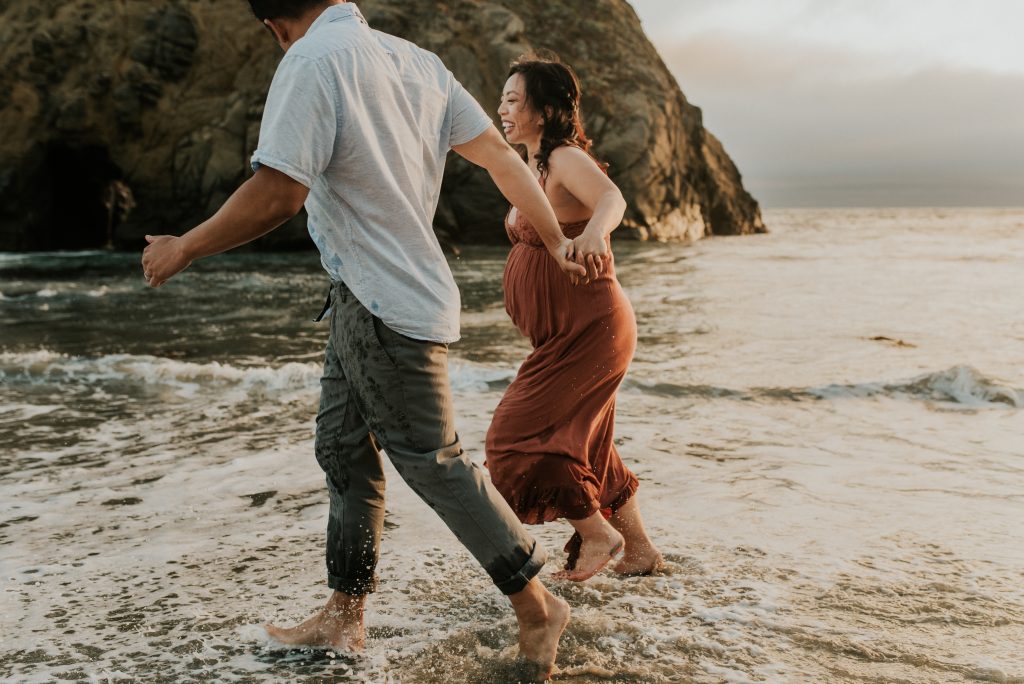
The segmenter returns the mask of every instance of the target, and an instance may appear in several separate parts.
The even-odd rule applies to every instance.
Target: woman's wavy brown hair
[[[543,177],[547,175],[549,158],[553,150],[564,145],[572,145],[593,156],[590,152],[592,141],[586,136],[580,112],[581,91],[578,77],[572,68],[553,55],[549,56],[528,55],[521,57],[511,64],[508,77],[518,74],[524,79],[526,102],[542,117],[542,133],[540,150],[536,156],[538,169]],[[597,161],[603,170],[608,165]]]

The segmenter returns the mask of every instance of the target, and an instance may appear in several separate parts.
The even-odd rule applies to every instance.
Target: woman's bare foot
[[[625,542],[625,551],[622,560],[613,568],[617,573],[630,576],[654,574],[663,566],[663,557],[647,535],[639,509],[635,494],[611,516],[610,524],[623,535]]]
[[[519,648],[520,658],[535,670],[532,674],[539,682],[550,678],[554,669],[559,639],[569,621],[570,613],[569,605],[563,600],[551,594],[538,579],[534,578],[528,584],[524,590],[509,596],[514,608],[519,626]]]
[[[584,581],[595,575],[622,552],[624,544],[624,538],[603,516],[599,511],[584,520],[569,520],[582,539],[579,555],[573,568],[556,573],[553,577],[575,581]]]
[[[662,568],[664,563],[661,553],[651,544],[642,549],[632,548],[627,540],[625,552],[621,561],[612,567],[616,573],[627,576],[644,576],[654,574]]]
[[[292,628],[281,628],[268,624],[264,626],[269,636],[284,645],[317,648],[327,648],[342,652],[353,652],[362,651],[365,646],[365,631],[363,619],[363,608],[366,596],[351,596],[335,591],[330,598],[324,608],[302,623]]]

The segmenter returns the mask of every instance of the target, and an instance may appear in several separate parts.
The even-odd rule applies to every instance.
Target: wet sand
[[[618,246],[620,274],[638,313],[641,347],[618,404],[619,450],[641,479],[640,506],[668,562],[661,576],[623,579],[605,573],[583,585],[549,582],[575,609],[559,655],[559,682],[1024,682],[1024,553],[1021,549],[1024,393],[1019,264],[1024,254],[1024,215],[1019,212],[799,212],[769,213],[772,235],[680,246]],[[327,597],[322,558],[327,496],[311,450],[319,364],[325,331],[307,322],[323,300],[315,259],[302,255],[225,257],[199,266],[156,294],[143,290],[132,256],[0,256],[0,444],[0,679],[34,681],[515,681],[513,613],[456,541],[390,468],[381,589],[369,604],[369,649],[360,657],[281,649],[268,642],[259,624],[301,621]],[[475,247],[453,265],[465,296],[464,339],[455,349],[452,372],[462,440],[478,462],[491,411],[527,349],[499,308],[503,250]],[[567,524],[533,528],[553,557],[544,575],[555,571]]]

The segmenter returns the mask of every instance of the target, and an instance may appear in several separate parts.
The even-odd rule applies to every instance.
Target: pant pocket
[[[376,316],[369,314],[371,323],[371,329],[378,345],[392,365],[397,366],[398,348],[398,343],[397,334],[385,325],[382,320]]]

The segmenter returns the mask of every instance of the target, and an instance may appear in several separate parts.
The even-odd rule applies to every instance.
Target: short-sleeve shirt
[[[305,35],[291,46],[274,75],[264,110],[258,146],[251,160],[254,171],[262,164],[284,173],[310,189],[306,204],[309,233],[320,252],[322,264],[332,279],[344,282],[361,303],[393,330],[416,339],[447,343],[459,339],[460,294],[431,225],[439,198],[445,159],[450,149],[480,136],[493,122],[436,55],[399,38],[371,29],[353,2],[329,6],[316,20]]]

